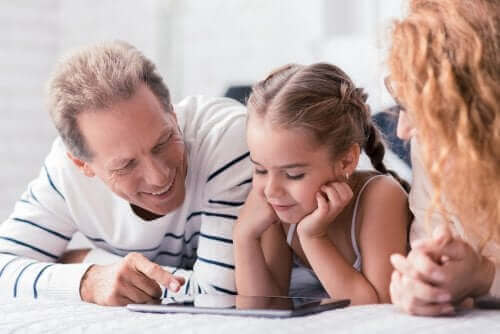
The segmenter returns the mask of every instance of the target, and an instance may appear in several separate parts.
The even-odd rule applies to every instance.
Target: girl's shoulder
[[[371,207],[370,211],[374,210],[378,211],[393,207],[396,205],[407,206],[408,195],[400,183],[395,178],[390,175],[381,173],[374,171],[357,171],[355,174],[356,180],[353,186],[354,199],[359,202],[359,206],[363,208],[363,211]]]
[[[389,174],[381,174],[380,172],[371,170],[359,170],[361,171],[356,171],[353,175],[355,179],[352,186],[354,194],[363,196],[367,193],[376,192],[380,194],[379,192],[384,192],[393,193],[397,195],[403,195],[407,198],[407,194],[403,187],[394,177]]]

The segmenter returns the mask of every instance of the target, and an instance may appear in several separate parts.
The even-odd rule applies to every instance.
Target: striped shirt
[[[246,109],[240,104],[227,98],[210,98],[198,96],[186,98],[174,107],[185,142],[188,156],[188,170],[186,180],[186,196],[182,206],[169,214],[151,221],[145,221],[135,215],[128,202],[114,194],[100,179],[85,177],[66,156],[66,150],[61,139],[56,139],[38,177],[28,185],[27,189],[15,206],[13,213],[0,227],[0,296],[80,298],[79,289],[81,279],[92,262],[96,263],[100,261],[94,250],[84,264],[59,264],[55,263],[64,252],[74,233],[78,231],[88,238],[99,254],[107,254],[118,260],[131,252],[138,252],[187,279],[181,293],[235,293],[232,229],[236,219],[251,186],[252,171],[245,139]]]

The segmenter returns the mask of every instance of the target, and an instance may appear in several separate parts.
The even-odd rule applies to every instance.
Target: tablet
[[[350,300],[346,299],[327,299],[304,297],[262,297],[235,295],[211,295],[201,294],[193,297],[185,297],[181,299],[173,297],[164,299],[156,304],[130,304],[126,306],[128,310],[137,312],[160,313],[179,313],[202,314],[228,315],[273,318],[286,318],[304,316],[334,309],[346,307],[350,304]]]
[[[486,295],[475,299],[475,306],[479,308],[486,309],[500,309],[500,298],[491,296],[490,295]]]

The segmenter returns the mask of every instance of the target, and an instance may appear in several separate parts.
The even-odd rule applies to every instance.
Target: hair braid
[[[385,153],[385,146],[381,136],[380,132],[376,126],[371,122],[367,125],[366,138],[367,138],[364,149],[370,160],[374,168],[380,172],[384,174],[389,174],[395,178],[403,187],[408,193],[410,190],[410,185],[395,172],[391,170],[387,169],[383,161]]]

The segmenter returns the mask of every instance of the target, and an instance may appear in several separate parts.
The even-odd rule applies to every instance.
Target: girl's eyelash
[[[264,174],[267,172],[265,170],[261,170],[255,169],[255,173],[258,174]]]
[[[287,174],[287,177],[290,179],[294,180],[298,180],[303,178],[305,174],[303,173],[301,174],[295,175],[291,175]]]

